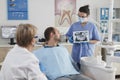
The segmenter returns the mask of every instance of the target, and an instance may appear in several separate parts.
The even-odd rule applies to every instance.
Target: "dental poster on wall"
[[[28,0],[7,0],[7,4],[8,16],[8,20],[28,20]]]
[[[55,0],[55,26],[58,27],[68,27],[73,23],[76,21],[76,0]]]
[[[80,43],[89,42],[89,31],[74,31],[73,34],[73,43]]]

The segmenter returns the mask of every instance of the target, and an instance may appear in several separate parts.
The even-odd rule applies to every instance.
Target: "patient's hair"
[[[17,29],[16,36],[16,41],[19,46],[26,47],[31,44],[31,43],[33,39],[36,34],[37,29],[34,25],[30,24],[20,24]]]
[[[55,28],[53,27],[48,27],[44,32],[44,36],[47,42],[48,40],[49,42],[50,36],[50,34],[53,33],[55,34]]]

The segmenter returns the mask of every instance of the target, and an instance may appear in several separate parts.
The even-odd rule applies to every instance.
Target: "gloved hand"
[[[69,42],[72,43],[73,43],[73,35],[72,37],[68,37]]]

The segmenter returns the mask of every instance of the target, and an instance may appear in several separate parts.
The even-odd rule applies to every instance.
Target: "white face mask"
[[[83,23],[88,21],[88,18],[84,18],[80,17],[79,18],[80,23]]]

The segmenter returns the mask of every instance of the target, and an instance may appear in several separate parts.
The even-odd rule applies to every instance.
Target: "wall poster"
[[[7,0],[8,16],[8,20],[27,20],[28,18],[28,4],[27,0]]]
[[[55,26],[58,27],[68,27],[73,23],[76,21],[76,0],[55,0]]]

